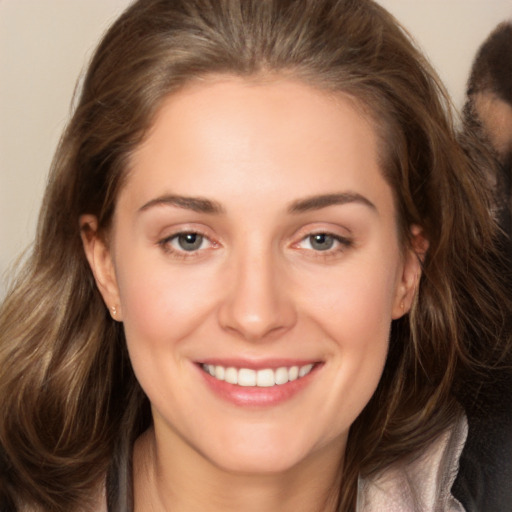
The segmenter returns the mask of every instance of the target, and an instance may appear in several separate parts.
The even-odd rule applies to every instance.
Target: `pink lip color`
[[[216,379],[206,372],[198,364],[198,369],[205,381],[208,387],[217,395],[231,403],[238,406],[266,407],[278,405],[290,399],[297,394],[307,386],[315,376],[321,365],[316,363],[310,373],[303,377],[285,384],[268,387],[259,387],[253,386],[245,387],[232,384]],[[221,365],[226,367],[231,366],[239,368],[249,368],[253,369],[270,368],[276,368],[284,366],[302,366],[309,363],[293,364],[283,364],[282,359],[278,366],[257,364],[257,366],[244,363],[241,366],[240,363],[229,365],[224,359]],[[208,364],[216,364],[209,361]]]

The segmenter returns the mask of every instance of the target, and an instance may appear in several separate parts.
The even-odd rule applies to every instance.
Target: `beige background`
[[[76,79],[85,66],[98,39],[118,13],[128,4],[130,0],[0,0],[0,277],[0,298],[5,291],[6,281],[11,273],[10,269],[18,254],[29,245],[32,238],[47,171],[61,131],[68,117]],[[476,49],[498,22],[512,17],[512,0],[380,0],[381,4],[390,10],[414,36],[440,74],[453,98],[457,109],[463,104],[465,83]]]

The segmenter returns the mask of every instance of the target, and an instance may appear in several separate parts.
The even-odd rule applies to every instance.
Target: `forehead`
[[[131,157],[128,185],[143,200],[162,192],[208,196],[216,191],[227,192],[220,187],[231,188],[233,194],[254,196],[258,192],[261,197],[270,200],[279,192],[284,201],[316,193],[342,192],[346,189],[365,189],[366,194],[379,195],[388,185],[384,182],[379,164],[376,129],[370,117],[354,98],[339,93],[333,94],[293,80],[252,81],[228,77],[216,77],[189,85],[166,99],[159,110],[145,140]]]

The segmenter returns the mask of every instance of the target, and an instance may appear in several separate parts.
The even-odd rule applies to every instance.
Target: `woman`
[[[1,385],[2,510],[323,510],[462,510],[449,493],[465,433],[465,421],[455,400],[455,376],[473,376],[475,361],[492,362],[509,307],[494,258],[494,222],[489,216],[484,177],[473,168],[456,141],[441,88],[433,73],[390,15],[372,1],[330,0],[145,0],[134,3],[108,31],[90,64],[75,112],[56,154],[34,251],[1,311]]]

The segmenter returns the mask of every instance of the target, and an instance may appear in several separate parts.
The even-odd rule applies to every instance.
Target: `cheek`
[[[342,269],[338,275],[327,276],[323,281],[323,286],[318,286],[318,279],[315,286],[310,286],[310,292],[306,295],[307,307],[330,331],[333,339],[343,339],[344,344],[350,345],[354,344],[356,348],[362,348],[367,344],[378,343],[383,334],[386,342],[392,318],[393,307],[397,290],[397,272],[389,272],[389,266],[381,266],[388,271],[379,271],[379,264]]]
[[[155,344],[180,339],[184,337],[197,326],[198,322],[212,309],[216,296],[219,292],[212,269],[205,266],[185,266],[179,267],[171,265],[162,257],[148,265],[147,259],[134,255],[129,258],[125,258],[122,266],[118,268],[117,276],[125,331],[128,339],[141,339]]]
[[[214,287],[206,269],[187,267],[178,270],[163,259],[147,265],[147,257],[138,259],[134,254],[123,260],[123,264],[118,269],[117,276],[121,302],[123,324],[127,346],[134,371],[142,387],[153,403],[162,404],[180,402],[184,384],[180,380],[179,376],[187,369],[186,342],[194,331],[210,317],[214,295]]]
[[[304,305],[309,311],[311,320],[324,331],[331,341],[330,346],[337,362],[333,377],[333,389],[338,392],[326,396],[325,409],[336,410],[338,404],[343,402],[345,411],[351,411],[349,420],[353,421],[372,396],[378,384],[386,361],[394,300],[397,287],[397,273],[366,269],[359,266],[358,271],[344,272],[324,282],[325,286],[313,288],[307,299],[309,306]],[[337,421],[345,421],[346,417],[340,417]],[[338,424],[334,419],[333,428]],[[374,269],[380,268],[374,265]]]

